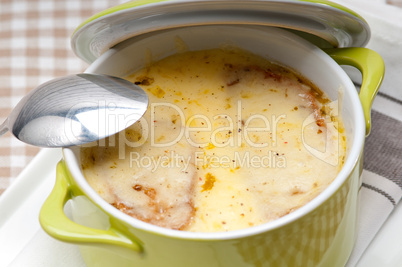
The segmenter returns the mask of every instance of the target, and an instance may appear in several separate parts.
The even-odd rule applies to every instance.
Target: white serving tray
[[[50,192],[55,182],[56,164],[61,158],[62,154],[60,149],[43,149],[24,170],[10,188],[8,188],[0,198],[0,266],[19,267],[26,267],[71,266],[78,267],[85,266],[77,246],[60,242],[48,236],[41,228],[38,220],[40,208]],[[366,251],[356,267],[389,267],[402,266],[402,229],[400,225],[402,221],[402,205],[399,205],[391,215]]]

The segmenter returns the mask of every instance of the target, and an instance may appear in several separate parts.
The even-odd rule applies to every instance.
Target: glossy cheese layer
[[[126,130],[93,146],[81,149],[82,167],[89,184],[107,201],[122,211],[136,218],[159,226],[181,230],[207,232],[235,230],[261,224],[281,217],[299,208],[322,192],[334,179],[342,166],[345,155],[346,141],[340,119],[337,115],[338,102],[331,102],[312,84],[293,72],[247,52],[226,48],[211,50],[180,53],[151,64],[145,68],[134,73],[127,78],[145,89],[149,96],[150,105],[142,120]]]

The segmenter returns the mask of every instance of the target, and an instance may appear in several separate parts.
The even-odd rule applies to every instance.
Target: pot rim
[[[344,91],[350,96],[352,103],[359,103],[359,105],[352,105],[353,110],[352,115],[355,116],[355,132],[353,136],[353,143],[351,147],[347,158],[341,170],[331,183],[320,194],[304,205],[296,210],[282,217],[263,224],[242,229],[225,232],[194,232],[175,230],[164,228],[147,223],[130,216],[116,209],[102,198],[87,182],[81,170],[79,161],[75,155],[80,147],[63,148],[63,155],[66,165],[78,186],[89,199],[98,205],[107,213],[111,216],[125,222],[138,229],[152,233],[169,237],[174,238],[193,240],[227,240],[247,237],[274,230],[289,224],[312,212],[334,195],[349,177],[358,163],[363,149],[365,134],[365,122],[363,113],[358,94],[353,83],[342,68],[328,55],[306,40],[286,31],[285,35],[288,35],[295,39],[302,45],[308,48],[313,53],[317,53],[326,64],[330,64],[340,77],[345,86]],[[88,71],[94,69],[96,65],[102,64],[103,59],[109,57],[108,53],[114,54],[116,51],[109,50],[91,65]],[[278,29],[274,29],[274,31],[285,31]]]

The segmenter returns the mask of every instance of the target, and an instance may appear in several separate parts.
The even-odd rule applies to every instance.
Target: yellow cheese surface
[[[337,103],[332,103],[313,85],[293,72],[247,52],[234,49],[217,49],[213,50],[180,53],[151,64],[126,78],[141,86],[148,93],[150,104],[143,119],[117,135],[102,141],[98,146],[89,146],[81,149],[82,167],[89,184],[107,201],[122,211],[138,219],[167,228],[191,231],[207,232],[235,230],[261,224],[281,217],[297,209],[318,195],[333,181],[342,166],[346,148],[346,141],[341,122],[337,115]]]

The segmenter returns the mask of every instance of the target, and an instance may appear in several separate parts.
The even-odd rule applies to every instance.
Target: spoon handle
[[[9,128],[8,127],[8,119],[6,119],[0,126],[0,138],[3,135],[8,132]]]

